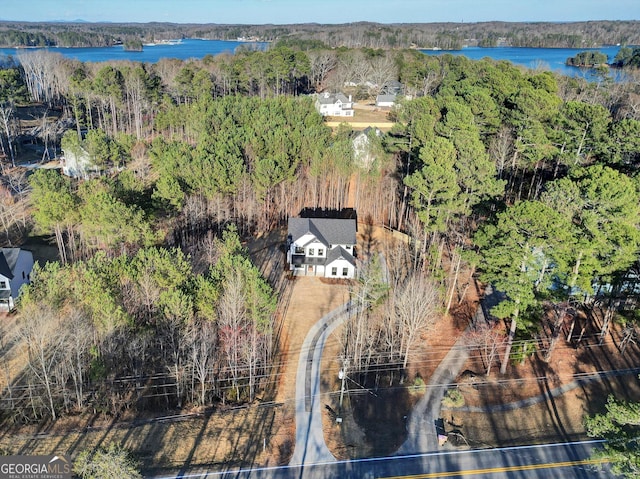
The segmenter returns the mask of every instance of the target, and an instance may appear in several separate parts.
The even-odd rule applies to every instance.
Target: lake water
[[[125,60],[154,63],[163,58],[189,59],[193,58],[200,59],[209,54],[214,55],[222,53],[233,53],[240,46],[252,48],[264,49],[268,43],[259,42],[253,43],[232,41],[191,39],[184,39],[175,44],[167,44],[145,45],[142,52],[125,51],[122,46],[87,48],[64,48],[52,47],[45,50],[60,53],[67,57],[79,60],[83,62],[100,62],[116,60]],[[15,55],[24,49],[4,48],[0,50],[0,55]]]
[[[263,42],[250,43],[233,41],[190,39],[184,39],[175,44],[145,45],[142,52],[125,51],[122,46],[87,48],[48,48],[49,51],[59,52],[65,56],[85,62],[99,62],[115,60],[126,60],[156,63],[160,58],[200,59],[207,55],[216,55],[222,53],[234,53],[237,48],[241,46],[252,48],[265,49],[268,44]],[[475,47],[467,47],[460,50],[420,50],[426,55],[440,55],[445,54],[462,55],[475,60],[487,57],[497,60],[505,60],[530,68],[540,67],[566,75],[592,78],[592,70],[566,66],[565,63],[567,58],[587,49],[537,48],[493,47],[489,48]],[[620,48],[619,46],[609,46],[601,48],[592,49],[606,54],[611,62]],[[13,48],[0,49],[0,55],[15,55],[22,50]]]
[[[486,57],[496,60],[507,60],[517,65],[521,65],[531,69],[539,67],[568,76],[577,76],[591,79],[593,70],[568,66],[565,64],[566,60],[580,52],[589,50],[602,52],[608,56],[608,62],[613,61],[621,46],[608,46],[603,48],[585,49],[551,48],[495,47],[486,48],[478,47],[466,47],[460,50],[420,50],[426,55],[440,55],[444,54],[463,55],[471,59],[478,60]]]

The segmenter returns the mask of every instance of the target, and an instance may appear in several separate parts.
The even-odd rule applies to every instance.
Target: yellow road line
[[[451,477],[460,477],[470,475],[494,473],[520,471],[566,467],[581,465],[590,465],[603,463],[608,461],[600,459],[583,459],[585,460],[537,464],[514,466],[510,466],[470,470],[445,472],[439,472],[411,475],[389,477],[385,479],[425,479]]]

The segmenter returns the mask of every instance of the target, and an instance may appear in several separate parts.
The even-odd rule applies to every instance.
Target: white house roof
[[[311,234],[328,247],[331,245],[348,244],[352,245],[356,243],[356,221],[352,219],[318,218],[289,218],[288,225],[288,232],[293,242],[307,234]]]
[[[335,104],[338,100],[342,103],[349,103],[349,99],[345,95],[341,93],[323,93],[318,96],[318,101],[322,104]]]

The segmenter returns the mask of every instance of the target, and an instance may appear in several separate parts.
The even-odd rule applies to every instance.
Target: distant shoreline
[[[227,39],[211,38],[190,37],[177,40],[160,40],[155,42],[143,43],[143,47],[168,46],[180,45],[182,41],[186,40],[209,41],[214,41],[238,43],[245,43],[249,44],[256,43],[272,43],[272,41],[264,40],[238,39]],[[32,46],[16,45],[12,46],[0,44],[0,49],[30,50],[55,48],[74,49],[99,48],[115,48],[124,46],[121,42],[116,43],[88,46],[74,46],[58,45],[36,46]],[[142,51],[140,50],[125,50],[128,51]]]
[[[499,48],[542,49],[555,49],[559,50],[566,49],[588,51],[622,46],[619,44],[603,44],[598,46],[584,47],[545,47],[514,45],[505,44],[493,46],[482,46],[470,44],[463,45],[459,48],[448,48],[415,46],[414,45],[402,48],[387,48],[387,50],[399,50],[406,49],[422,51],[444,52],[451,51],[459,51],[473,48],[489,50]],[[143,43],[143,47],[168,46],[179,45],[183,40],[214,41],[238,43],[274,43],[270,40],[252,39],[229,39],[213,38],[191,37],[186,37],[179,40],[161,40],[154,42]],[[60,45],[32,46],[16,45],[12,46],[0,44],[0,49],[13,49],[18,50],[58,48],[71,49],[98,48],[112,48],[124,46],[121,42],[116,43],[87,46],[70,46]],[[623,46],[634,47],[640,45],[627,44]],[[137,50],[127,50],[130,51],[139,51]]]
[[[273,43],[282,41],[286,44],[320,48],[357,47],[390,50],[407,48],[453,50],[468,45],[490,48],[504,46],[528,48],[602,48],[615,44],[640,45],[640,20],[601,21],[568,22],[503,22],[497,21],[466,23],[441,22],[433,23],[390,23],[356,22],[340,24],[321,24],[315,23],[246,25],[242,24],[150,23],[94,23],[78,21],[72,22],[22,22],[0,21],[0,44],[2,48],[59,46],[70,47],[104,47],[136,38],[143,43],[156,43],[161,40],[181,39],[203,39],[225,41]]]

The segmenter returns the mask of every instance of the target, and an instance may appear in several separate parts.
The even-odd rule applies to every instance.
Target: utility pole
[[[341,387],[339,403],[339,411],[342,412],[342,406],[345,387],[346,374],[344,370],[345,369],[341,369],[338,374],[338,376],[341,381]]]
[[[341,389],[339,403],[339,412],[342,413],[343,396],[344,398],[345,387],[347,376],[346,372],[348,367],[348,359],[343,357],[342,363],[343,361],[342,367],[338,373],[338,377],[341,381]]]

